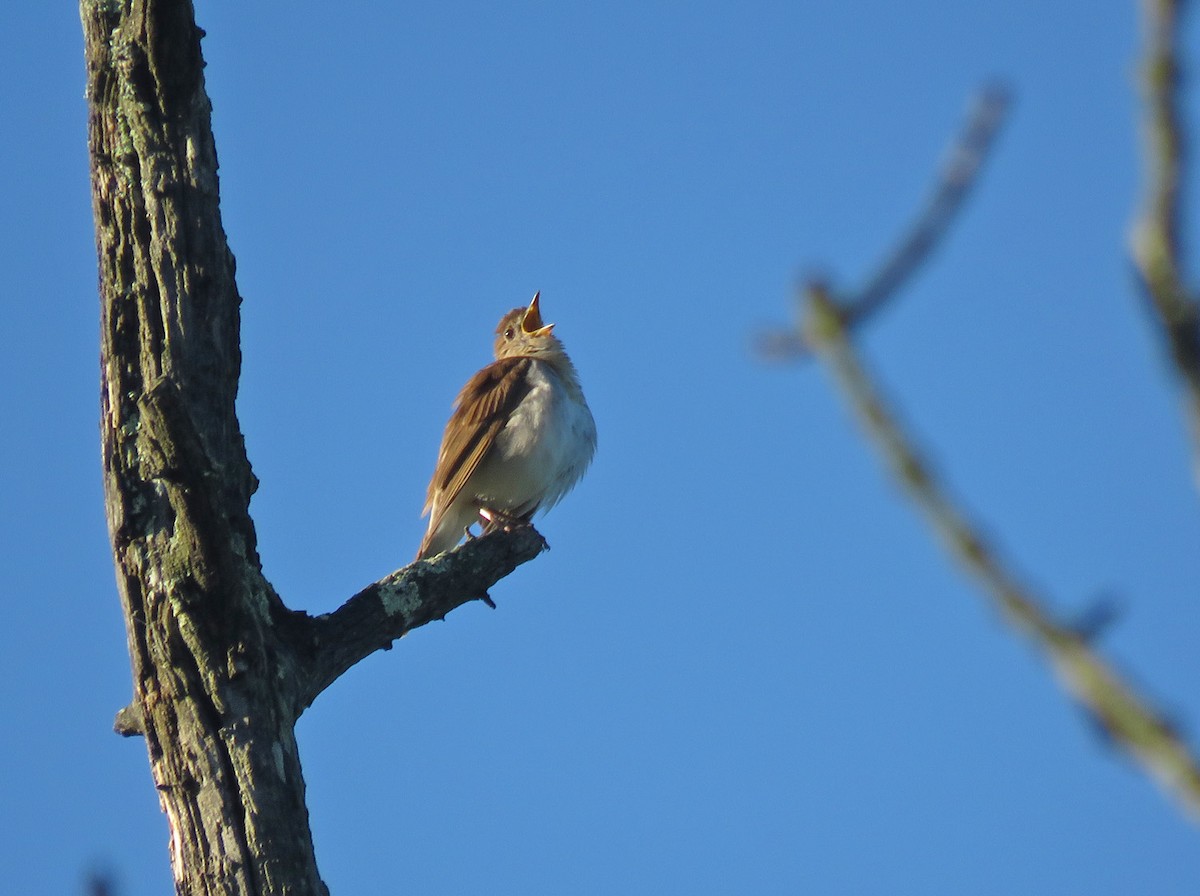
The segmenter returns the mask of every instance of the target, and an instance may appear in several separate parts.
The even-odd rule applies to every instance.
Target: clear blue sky
[[[1114,594],[1126,608],[1104,651],[1193,733],[1200,724],[1200,513],[1174,387],[1133,285],[1124,246],[1138,187],[1135,4],[915,3],[493,4],[238,4],[198,1],[220,159],[225,220],[245,299],[240,417],[261,487],[252,504],[267,574],[290,605],[321,612],[412,557],[423,529],[418,513],[451,397],[488,356],[494,321],[536,291],[578,366],[601,433],[593,471],[540,526],[554,549],[493,589],[498,611],[472,604],[353,669],[301,721],[299,732],[320,867],[334,894],[1185,894],[1200,880],[1200,831],[1102,739],[943,555],[876,462],[822,369],[765,367],[746,348],[757,327],[790,318],[791,284],[814,269],[854,284],[910,218],[975,86],[1002,75],[1019,96],[1010,125],[960,226],[914,287],[870,329],[863,348],[944,473],[1019,568],[1067,615]],[[8,893],[74,893],[89,867],[111,868],[125,896],[168,893],[167,837],[141,743],[110,734],[113,713],[129,699],[129,667],[103,521],[97,431],[97,298],[87,174],[82,39],[71,3],[14,5],[0,34],[3,303],[0,550],[8,595],[2,634],[0,857]]]

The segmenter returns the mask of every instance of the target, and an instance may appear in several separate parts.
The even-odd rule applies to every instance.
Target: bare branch
[[[851,347],[842,308],[833,303],[826,291],[817,286],[806,292],[806,341],[831,368],[860,421],[886,463],[927,518],[948,552],[977,582],[1002,615],[1047,656],[1062,686],[1084,707],[1103,729],[1196,818],[1200,818],[1200,767],[1170,723],[1095,653],[1080,630],[1061,624],[1045,609],[1045,603],[1005,565],[979,528],[949,497],[928,463],[902,429]]]
[[[918,216],[860,290],[835,302],[843,323],[852,328],[857,327],[897,295],[939,244],[974,186],[1011,104],[1010,92],[1002,85],[994,83],[984,86],[976,96],[962,132],[949,148],[933,190]],[[812,347],[805,343],[799,327],[765,332],[756,338],[757,353],[764,358],[785,360],[803,356]]]
[[[1194,475],[1200,486],[1200,305],[1186,283],[1185,262],[1182,246],[1182,197],[1185,180],[1186,145],[1181,123],[1181,83],[1178,51],[1180,0],[1142,0],[1147,37],[1141,77],[1144,108],[1145,192],[1142,211],[1131,232],[1131,250],[1145,291],[1186,392],[1186,411],[1193,441]]]
[[[392,642],[429,621],[440,620],[457,607],[476,599],[491,603],[487,590],[518,567],[547,549],[544,539],[532,526],[522,526],[506,532],[501,530],[472,539],[448,554],[413,563],[364,588],[333,613],[302,621],[293,637],[308,678],[301,688],[298,712],[310,705],[316,697],[350,667],[377,650],[390,649]]]
[[[1008,105],[1003,90],[985,90],[925,210],[859,293],[839,298],[824,283],[807,284],[796,331],[767,333],[758,343],[761,356],[792,359],[812,349],[831,366],[862,422],[896,476],[924,512],[949,552],[972,574],[1008,620],[1047,654],[1063,687],[1080,702],[1100,726],[1193,814],[1200,817],[1200,767],[1172,725],[1091,650],[1088,631],[1057,622],[1040,601],[1000,560],[979,529],[950,500],[929,467],[896,422],[851,348],[850,333],[901,290],[940,240],[974,182]],[[1177,65],[1174,53],[1178,1],[1145,0],[1152,33],[1146,79],[1150,114],[1151,197],[1133,243],[1148,289],[1162,320],[1177,364],[1189,388],[1194,436],[1200,453],[1200,328],[1196,303],[1185,293],[1180,272],[1178,203],[1182,173],[1182,139],[1178,126]]]
[[[927,260],[942,239],[975,184],[1011,103],[1008,89],[998,83],[984,86],[975,99],[963,132],[947,154],[934,190],[922,212],[863,288],[841,310],[851,327],[858,325],[899,292],[923,262]]]

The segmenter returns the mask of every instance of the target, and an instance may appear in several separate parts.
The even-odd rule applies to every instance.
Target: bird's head
[[[554,324],[543,324],[539,304],[540,292],[537,292],[527,308],[516,308],[504,315],[496,329],[495,356],[498,360],[507,357],[533,357],[563,354],[562,344],[553,334]]]

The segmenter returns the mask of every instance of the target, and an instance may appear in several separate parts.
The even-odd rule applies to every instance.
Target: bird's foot
[[[480,507],[478,513],[485,534],[498,529],[510,531],[521,526],[531,525],[528,517],[515,516],[503,511],[490,508]]]
[[[491,508],[481,507],[478,511],[482,528],[484,534],[500,530],[508,532],[521,528],[529,528],[541,541],[543,550],[549,550],[550,546],[546,539],[533,525],[531,519],[532,514],[517,516]]]

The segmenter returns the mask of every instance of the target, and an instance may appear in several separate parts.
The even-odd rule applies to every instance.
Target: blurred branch
[[[1055,621],[1040,599],[1004,565],[974,522],[952,502],[926,460],[901,428],[851,346],[843,307],[836,304],[822,286],[811,286],[805,293],[805,339],[831,368],[867,432],[896,477],[924,513],[951,556],[971,574],[1004,616],[1048,657],[1062,686],[1084,707],[1102,729],[1196,817],[1200,817],[1200,767],[1171,724],[1094,652],[1083,632]]]
[[[837,313],[846,326],[854,328],[870,317],[899,292],[914,273],[932,254],[974,186],[1011,104],[1010,92],[1002,84],[994,83],[983,87],[975,98],[962,132],[951,145],[942,166],[933,191],[915,220],[860,291],[836,302]],[[813,347],[806,343],[799,328],[774,330],[760,334],[756,341],[757,353],[767,358],[786,360],[806,354]]]
[[[1193,444],[1194,475],[1200,486],[1200,306],[1186,285],[1181,235],[1182,227],[1181,197],[1185,180],[1185,139],[1181,125],[1181,82],[1178,50],[1180,14],[1184,5],[1183,0],[1143,0],[1144,27],[1147,33],[1141,80],[1144,107],[1145,193],[1142,210],[1131,233],[1132,253],[1144,288],[1167,343],[1169,353],[1186,390],[1186,408]]]
[[[952,556],[974,578],[1001,614],[1048,658],[1062,687],[1078,701],[1101,729],[1195,817],[1200,817],[1200,766],[1170,722],[1092,649],[1088,630],[1056,620],[1041,599],[1005,565],[974,522],[951,501],[926,460],[900,426],[851,346],[851,333],[902,289],[942,238],[975,181],[1008,106],[1007,93],[997,88],[984,89],[924,211],[859,292],[839,297],[826,285],[813,281],[804,288],[800,323],[793,332],[778,331],[760,338],[758,349],[767,358],[795,358],[811,350],[828,364],[878,450]],[[1164,322],[1176,361],[1191,391],[1194,431],[1200,445],[1200,334],[1196,304],[1185,293],[1180,275],[1178,194],[1181,173],[1174,51],[1176,2],[1146,0],[1153,33],[1147,80],[1152,117],[1152,197],[1135,239],[1135,249],[1148,290]]]
[[[84,892],[85,896],[115,896],[117,891],[115,886],[113,877],[110,873],[103,871],[93,871],[88,874],[85,883]]]
[[[901,240],[887,256],[877,271],[851,302],[842,306],[841,313],[850,326],[856,326],[876,311],[901,289],[916,270],[931,254],[942,238],[976,182],[1011,102],[1008,90],[998,83],[984,86],[975,99],[964,130],[947,155],[935,188],[925,208]]]

